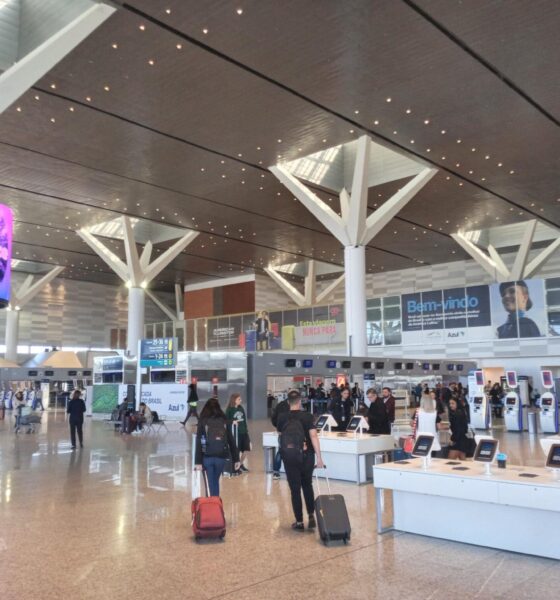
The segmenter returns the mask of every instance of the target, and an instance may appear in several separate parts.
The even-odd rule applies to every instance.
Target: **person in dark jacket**
[[[85,403],[81,397],[81,390],[75,390],[67,406],[67,413],[69,416],[69,420],[72,450],[76,449],[76,432],[77,432],[80,445],[83,449],[83,430],[84,414],[86,411],[86,407]]]
[[[526,312],[530,310],[533,305],[526,282],[522,280],[500,283],[499,290],[503,306],[508,314],[506,322],[497,328],[497,335],[499,339],[518,338],[541,337],[541,333],[537,325],[533,320],[526,316]]]
[[[369,433],[374,434],[391,434],[391,428],[388,416],[386,405],[383,400],[374,388],[367,389],[367,397],[369,402],[370,402],[367,413],[367,418],[369,426]]]
[[[197,392],[197,387],[195,383],[191,383],[189,386],[189,394],[187,402],[188,406],[188,410],[185,419],[180,423],[185,426],[190,417],[193,416],[199,419],[199,416],[197,410],[198,402],[199,400]]]
[[[395,420],[395,413],[396,401],[392,394],[391,388],[387,387],[383,387],[382,392],[383,400],[385,404],[386,409],[389,423],[389,434],[391,425]]]
[[[277,428],[278,424],[278,420],[281,415],[290,411],[290,406],[287,400],[283,400],[276,405],[272,414],[271,421],[273,426]],[[282,460],[279,447],[278,447],[275,455],[273,467],[273,479],[280,479],[280,472]]]
[[[451,398],[449,405],[449,419],[451,434],[451,443],[449,447],[449,459],[453,459],[465,460],[467,455],[468,445],[467,435],[468,429],[468,420],[464,410],[459,407],[458,402],[455,398]]]
[[[331,411],[332,415],[337,422],[337,431],[345,431],[351,418],[354,408],[354,404],[351,398],[350,391],[348,388],[344,388],[339,397],[334,399],[331,404]]]
[[[239,453],[230,429],[227,425],[226,417],[216,397],[212,397],[208,400],[201,413],[197,430],[195,457],[195,469],[200,470],[205,470],[207,474],[210,496],[220,496],[219,483],[227,457],[231,454],[234,471],[240,471]]]

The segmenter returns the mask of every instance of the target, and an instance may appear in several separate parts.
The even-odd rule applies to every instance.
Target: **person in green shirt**
[[[236,441],[240,455],[240,467],[239,474],[242,472],[248,472],[249,470],[244,464],[247,453],[251,451],[251,444],[248,432],[246,413],[242,405],[242,399],[240,393],[235,393],[230,396],[230,400],[226,412],[226,418],[228,423],[237,425],[237,439]],[[235,437],[235,429],[234,436]]]

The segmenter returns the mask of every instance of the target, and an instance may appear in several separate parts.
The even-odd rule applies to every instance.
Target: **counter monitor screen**
[[[497,451],[498,441],[494,439],[481,439],[478,444],[473,458],[474,461],[490,463],[494,460],[495,455]]]
[[[430,367],[430,364],[428,363],[424,363],[422,364],[422,368],[424,371],[428,371]]]
[[[402,362],[398,362],[394,363],[394,369],[397,370],[402,370]]]
[[[436,371],[436,370],[440,370],[440,363],[433,363],[432,365],[432,369]]]
[[[553,383],[552,372],[549,370],[544,370],[541,372],[542,376],[542,382],[544,387],[547,388],[552,388],[554,384]]]
[[[560,444],[552,444],[549,451],[546,464],[546,467],[556,469],[560,469]]]
[[[318,431],[322,430],[325,426],[327,422],[328,419],[328,415],[324,415],[320,416],[315,425],[315,426]]]
[[[356,431],[360,426],[362,417],[360,416],[355,416],[353,417],[352,417],[347,427],[347,431],[352,432]]]
[[[30,370],[32,371],[28,371],[28,376],[30,377],[34,377],[38,375],[38,371]]]
[[[406,363],[406,369],[409,370],[413,370],[414,368],[414,363]]]
[[[542,406],[552,406],[553,400],[552,402],[552,398],[548,397],[541,397],[541,402]]]
[[[384,362],[376,362],[375,364],[375,368],[378,369],[384,369]]]
[[[483,403],[483,398],[481,397],[475,397],[473,402],[475,406],[476,405],[482,405]]]
[[[46,370],[44,373],[44,374],[46,377],[50,377],[54,376],[54,371],[50,370]]]
[[[331,369],[336,368],[337,365],[337,361],[335,360],[328,360],[327,363],[327,368]]]
[[[312,368],[313,366],[313,360],[311,359],[304,359],[302,362],[303,368]]]
[[[296,366],[296,360],[294,359],[286,359],[285,362],[285,366],[288,368],[292,368]]]
[[[457,364],[456,366],[456,370],[459,371],[463,371],[464,367],[464,365],[462,364]]]
[[[413,456],[426,457],[430,454],[434,440],[434,436],[430,435],[424,435],[422,434],[417,437],[412,453]]]
[[[507,397],[506,400],[506,405],[511,406],[515,406],[517,402],[515,397]]]
[[[453,364],[448,364],[447,366],[447,370],[450,371],[456,370],[455,369],[455,365]]]

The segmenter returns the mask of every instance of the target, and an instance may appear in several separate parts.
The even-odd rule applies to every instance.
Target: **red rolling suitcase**
[[[204,474],[206,497],[199,497],[192,501],[191,509],[192,513],[192,526],[194,534],[196,540],[212,538],[223,539],[226,533],[226,524],[222,501],[220,497],[214,497],[208,496],[209,490],[206,472]]]

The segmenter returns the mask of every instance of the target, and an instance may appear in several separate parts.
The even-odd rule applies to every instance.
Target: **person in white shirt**
[[[424,394],[421,399],[421,403],[415,414],[412,425],[416,438],[420,433],[434,435],[434,440],[432,448],[432,457],[442,449],[438,437],[438,430],[443,428],[440,417],[437,412],[436,407],[436,401],[429,395]]]

